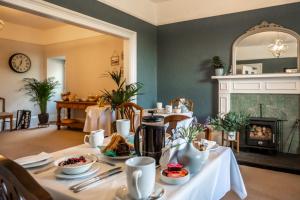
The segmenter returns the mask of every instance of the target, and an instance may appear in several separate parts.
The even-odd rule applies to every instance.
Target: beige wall
[[[91,94],[98,94],[100,90],[107,89],[112,89],[113,84],[111,80],[103,77],[103,74],[111,70],[110,59],[114,51],[120,56],[123,49],[123,40],[118,38],[103,35],[103,36],[94,37],[88,39],[76,40],[76,42],[67,42],[51,45],[45,46],[45,56],[50,57],[65,56],[66,61],[65,65],[66,75],[66,90],[70,91],[76,94],[80,97],[85,97]]]
[[[112,82],[107,78],[103,78],[104,73],[111,70],[110,59],[115,50],[120,56],[123,49],[123,40],[115,37],[102,35],[96,37],[49,45],[44,46],[4,39],[0,39],[0,45],[1,49],[0,54],[0,96],[6,98],[7,102],[6,109],[10,112],[15,112],[19,109],[27,109],[32,110],[32,114],[36,119],[36,115],[39,113],[39,108],[34,106],[24,94],[24,93],[18,91],[22,86],[22,78],[33,78],[42,79],[46,77],[47,65],[47,58],[61,56],[65,56],[66,61],[65,68],[65,78],[66,90],[76,94],[81,97],[84,97],[90,94],[98,94],[101,89],[112,89]],[[28,55],[32,62],[32,67],[28,72],[20,74],[13,71],[9,68],[8,61],[9,57],[16,52],[24,53]],[[55,115],[55,108],[52,105],[48,112]]]
[[[10,112],[15,112],[20,109],[27,109],[32,110],[32,115],[36,115],[39,111],[38,106],[34,106],[33,103],[29,101],[29,98],[25,96],[23,92],[17,91],[23,86],[22,79],[24,78],[33,77],[31,78],[41,79],[44,72],[43,69],[43,46],[37,45],[27,43],[4,39],[0,39],[0,92],[0,96],[6,98],[6,110]],[[31,60],[32,64],[31,68],[28,72],[24,73],[17,73],[9,68],[8,61],[11,55],[18,52],[23,53],[29,56]]]

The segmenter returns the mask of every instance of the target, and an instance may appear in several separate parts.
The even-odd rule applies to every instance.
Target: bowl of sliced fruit
[[[67,156],[57,159],[54,163],[55,166],[57,166],[57,168],[61,170],[62,173],[71,175],[83,173],[89,170],[92,166],[97,160],[97,158],[95,155],[89,154],[85,154],[87,155],[73,155]]]

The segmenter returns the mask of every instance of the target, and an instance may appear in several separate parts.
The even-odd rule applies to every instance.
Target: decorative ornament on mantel
[[[274,57],[278,58],[288,50],[288,45],[284,43],[282,39],[276,39],[273,44],[268,45],[268,46],[269,51],[273,54]]]

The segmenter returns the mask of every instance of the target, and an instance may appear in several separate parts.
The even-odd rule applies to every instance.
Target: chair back
[[[116,112],[117,116],[116,118],[118,119],[125,118],[130,120],[130,131],[134,133],[137,127],[135,127],[135,118],[137,115],[137,111],[139,111],[139,126],[142,122],[142,118],[144,109],[138,105],[134,103],[130,102],[126,102],[128,103],[123,103],[122,105],[118,106]],[[123,115],[122,117],[122,113],[123,111]]]
[[[3,200],[52,200],[52,198],[47,191],[42,188],[24,168],[19,165],[11,160],[8,159],[1,155],[0,156],[0,199]]]
[[[1,109],[0,113],[1,112],[5,112],[5,98],[1,97],[0,98],[1,107],[0,105]]]
[[[177,124],[180,120],[181,121],[189,118],[191,118],[185,115],[170,115],[164,118],[164,124],[170,123],[169,124],[169,125],[166,131],[167,133],[172,134],[172,130],[175,129],[176,129]]]
[[[185,104],[189,110],[190,111],[194,112],[193,111],[194,106],[194,102],[190,99],[179,97],[174,99],[173,98],[170,102],[170,105],[174,107],[174,106],[178,106],[181,101],[184,100]]]

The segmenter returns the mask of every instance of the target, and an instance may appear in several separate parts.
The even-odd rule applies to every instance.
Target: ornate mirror
[[[235,40],[232,51],[232,74],[243,74],[247,75],[252,74],[277,73],[294,73],[299,72],[299,54],[300,36],[295,32],[273,23],[264,22],[252,28]]]

